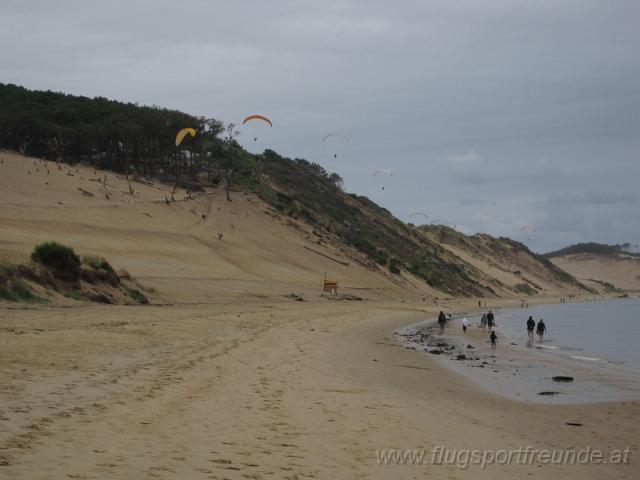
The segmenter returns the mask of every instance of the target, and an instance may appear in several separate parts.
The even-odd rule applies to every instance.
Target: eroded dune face
[[[190,196],[187,191],[157,182],[132,182],[133,195],[124,176],[81,166],[68,166],[3,152],[0,167],[0,258],[13,262],[26,262],[34,246],[43,241],[54,240],[72,247],[79,253],[104,256],[117,269],[125,269],[145,285],[155,288],[166,301],[189,302],[205,301],[222,297],[281,295],[293,292],[319,295],[325,273],[339,284],[342,292],[352,291],[383,298],[411,294],[418,295],[418,283],[413,281],[393,282],[388,276],[361,266],[346,252],[326,241],[320,244],[308,225],[282,216],[254,196],[240,192],[232,192],[232,202],[227,201],[223,191],[213,189]],[[420,289],[428,291],[422,283]]]
[[[0,258],[13,262],[26,261],[34,245],[52,239],[69,245],[80,253],[105,256],[116,269],[125,269],[144,284],[154,288],[165,301],[198,302],[224,297],[284,295],[294,292],[319,295],[324,277],[338,282],[341,292],[377,299],[439,297],[447,295],[431,288],[422,280],[405,271],[394,275],[341,241],[337,236],[281,214],[253,195],[234,191],[230,202],[220,188],[193,194],[158,181],[146,180],[129,182],[124,176],[83,166],[71,166],[3,152],[0,167]],[[454,230],[438,226],[414,231],[433,245],[439,244],[447,261],[455,263],[458,272],[451,271],[452,277],[462,271],[490,296],[515,297],[530,295],[550,296],[586,293],[576,282],[569,281],[518,243],[485,235],[465,236]]]

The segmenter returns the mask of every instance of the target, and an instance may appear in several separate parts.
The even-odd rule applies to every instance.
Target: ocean
[[[469,335],[461,336],[460,316],[449,324],[444,335],[440,335],[433,319],[427,319],[394,331],[395,338],[405,347],[424,352],[431,358],[456,371],[489,392],[506,396],[519,401],[541,403],[583,403],[634,400],[640,400],[640,298],[590,302],[575,302],[498,310],[496,316],[498,343],[497,350],[490,349],[488,334],[479,330],[480,315],[466,315],[471,326]],[[547,327],[544,341],[540,343],[536,334],[533,344],[527,341],[526,320],[530,314],[537,321],[542,317]],[[574,381],[561,383],[554,380],[554,376],[571,376]],[[434,348],[442,351],[437,355],[432,355]]]
[[[554,304],[500,311],[496,318],[499,329],[511,339],[526,341],[527,336],[525,322],[530,314],[537,321],[542,317],[547,327],[547,331],[541,344],[537,342],[537,334],[533,346],[548,353],[562,355],[578,360],[590,362],[603,362],[640,371],[640,298],[635,298],[604,301]]]

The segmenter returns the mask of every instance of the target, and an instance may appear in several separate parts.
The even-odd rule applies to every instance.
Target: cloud
[[[626,203],[637,203],[639,199],[638,194],[634,193],[630,193],[610,191],[590,191],[585,193],[585,203],[595,205],[616,205]]]
[[[474,151],[469,151],[459,154],[453,154],[447,155],[445,159],[447,163],[453,166],[458,167],[466,167],[472,165],[476,165],[481,164],[483,160],[482,156],[478,154]]]
[[[88,2],[77,0],[4,0],[0,20],[0,42],[11,47],[0,50],[0,80],[30,87],[165,106],[236,123],[248,113],[265,112],[274,120],[274,127],[256,143],[249,134],[238,139],[255,152],[269,147],[291,157],[305,157],[343,175],[347,189],[370,196],[403,219],[417,208],[488,233],[517,235],[517,224],[542,223],[543,233],[532,239],[534,247],[562,246],[567,240],[608,239],[640,243],[640,229],[630,230],[628,218],[637,208],[638,161],[640,121],[640,58],[637,54],[637,20],[640,16],[640,1],[603,2],[599,0],[483,0],[409,0],[395,4],[380,0],[284,0],[229,2],[194,0],[182,6],[167,0]],[[353,140],[335,159],[319,141],[329,130],[346,133]],[[369,173],[380,166],[398,172],[383,192]]]

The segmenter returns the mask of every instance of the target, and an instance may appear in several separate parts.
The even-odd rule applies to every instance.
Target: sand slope
[[[606,291],[601,282],[607,282],[620,289],[635,292],[640,291],[640,257],[621,254],[617,256],[607,256],[592,254],[573,254],[553,258],[552,261],[558,266],[598,291]]]
[[[353,260],[354,253],[325,244],[320,245],[308,226],[279,215],[253,196],[237,192],[232,193],[232,201],[228,202],[222,190],[211,190],[188,199],[185,190],[175,192],[176,203],[164,204],[165,197],[171,198],[171,187],[157,182],[153,185],[131,182],[135,193],[130,195],[127,180],[112,173],[81,167],[58,166],[53,162],[44,162],[4,152],[0,169],[0,260],[26,261],[33,247],[42,241],[55,240],[73,247],[81,254],[104,255],[116,269],[124,268],[146,285],[156,288],[164,301],[181,302],[202,302],[229,295],[283,295],[291,292],[316,295],[320,292],[325,271],[329,279],[338,281],[342,291],[364,296],[395,297],[429,291],[425,284],[364,267]],[[310,249],[350,265],[345,266],[308,249]],[[106,185],[94,180],[107,178]],[[95,195],[89,198],[80,188]]]
[[[498,296],[527,298],[534,295],[551,296],[586,295],[585,289],[569,282],[552,270],[539,257],[535,257],[520,244],[513,242],[508,239],[497,238],[484,234],[477,234],[470,237],[446,227],[438,226],[425,226],[420,229],[423,234],[475,268],[478,281],[490,286]]]

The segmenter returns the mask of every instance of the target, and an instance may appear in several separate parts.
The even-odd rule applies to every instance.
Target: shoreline
[[[483,310],[472,309],[457,316],[447,322],[444,336],[439,335],[439,327],[434,318],[425,319],[402,327],[393,331],[393,337],[402,346],[430,357],[434,357],[434,361],[486,392],[520,402],[546,404],[590,404],[640,400],[640,379],[632,369],[623,369],[609,364],[590,361],[589,357],[557,355],[553,353],[553,346],[536,345],[529,346],[524,338],[509,336],[498,324],[496,330],[499,335],[498,347],[495,351],[489,348],[488,331],[484,332],[476,321]],[[519,307],[505,305],[492,309],[496,312],[517,312]],[[470,323],[467,334],[463,334],[460,321],[463,316],[467,317]],[[567,376],[575,378],[573,382],[559,382],[552,380],[553,376]],[[535,302],[536,306],[549,305],[553,303]]]
[[[640,402],[568,405],[523,404],[481,389],[428,356],[399,346],[389,332],[434,314],[436,309],[415,304],[368,302],[360,304],[280,301],[240,305],[191,305],[157,308],[93,306],[78,309],[0,310],[0,340],[9,346],[0,353],[4,365],[1,413],[4,431],[0,431],[0,470],[8,478],[112,478],[118,480],[153,477],[194,479],[209,478],[359,478],[411,478],[426,475],[436,478],[491,479],[497,475],[512,478],[542,474],[544,478],[633,478],[637,472],[637,423],[640,416]],[[458,467],[454,465],[379,465],[375,459],[378,449],[431,449],[440,446],[450,449],[591,448],[606,450],[632,448],[630,465],[502,465]],[[454,308],[465,309],[464,301]]]

